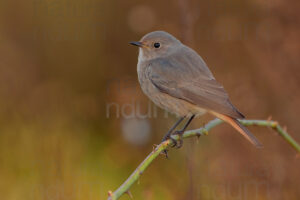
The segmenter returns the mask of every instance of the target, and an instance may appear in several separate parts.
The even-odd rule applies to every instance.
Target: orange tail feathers
[[[248,140],[254,145],[258,148],[262,148],[263,146],[258,140],[246,127],[241,124],[238,120],[228,116],[214,112],[210,112],[214,115],[220,119],[228,123],[239,132]]]

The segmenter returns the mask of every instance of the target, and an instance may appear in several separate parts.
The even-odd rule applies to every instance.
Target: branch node
[[[273,121],[275,122],[272,122],[271,127],[274,129],[276,129],[278,125],[279,125],[277,121]]]
[[[113,193],[110,189],[108,192],[108,196],[111,197],[113,196]]]
[[[208,133],[207,129],[203,128],[202,132],[204,135],[208,135]]]
[[[165,141],[160,144],[161,145],[167,147],[169,146],[171,141],[169,140],[171,139],[169,139]],[[170,137],[172,137],[171,135]],[[174,140],[175,140],[175,139],[174,138]]]

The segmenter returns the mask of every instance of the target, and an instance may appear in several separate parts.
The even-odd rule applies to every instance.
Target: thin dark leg
[[[171,138],[174,142],[176,147],[179,148],[182,146],[183,142],[181,136],[182,138],[182,135],[189,125],[193,119],[194,119],[195,115],[192,115],[181,130],[173,132],[178,125],[182,122],[185,117],[181,117],[165,135],[163,138],[162,142],[168,139],[169,139],[172,134],[178,134],[181,139],[180,139],[179,144],[178,146],[177,141],[175,141],[175,140]],[[168,154],[167,150],[164,150],[164,155],[165,153],[166,158],[168,158]]]
[[[185,125],[184,126],[182,130],[179,130],[183,132],[187,129],[187,128],[193,119],[194,119],[195,115],[192,115]]]
[[[185,117],[181,117],[171,128],[164,136],[162,140],[162,142],[163,142],[170,138],[170,136],[178,125],[182,122]],[[168,158],[168,154],[167,150],[165,150],[163,151],[166,157],[167,158]]]
[[[182,122],[185,117],[181,117],[171,128],[164,136],[162,140],[162,142],[168,139],[169,139],[170,136],[177,126]]]
[[[193,119],[194,119],[195,115],[192,115],[190,118],[181,130],[175,132],[172,134],[176,134],[179,135],[180,138],[179,143],[178,145],[176,142],[175,146],[178,148],[180,148],[182,146],[183,142],[182,138],[181,138],[183,134]]]

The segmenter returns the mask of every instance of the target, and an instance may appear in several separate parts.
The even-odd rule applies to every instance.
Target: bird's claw
[[[176,131],[170,134],[164,136],[164,139],[163,137],[162,142],[166,141],[166,140],[170,139],[172,142],[173,143],[171,147],[180,148],[182,147],[183,143],[182,134],[183,136],[184,131],[180,130]],[[164,154],[167,159],[169,158],[168,155],[168,150],[165,149],[163,152],[160,153]],[[173,135],[178,135],[179,139],[179,140],[174,139],[172,136]]]
[[[175,147],[177,144],[177,140],[175,140],[175,139],[170,136],[172,135],[167,135],[169,136],[164,137],[162,141],[163,142],[169,139],[172,140],[173,145],[170,147]],[[160,152],[164,155],[165,155],[166,159],[170,158],[168,156],[168,150],[166,149],[164,150],[162,151],[164,152]]]
[[[183,144],[183,141],[182,136],[184,132],[185,131],[174,131],[176,132],[172,133],[172,135],[178,135],[179,136],[179,140],[176,140],[171,137],[170,137],[172,140],[174,144],[173,146],[172,144],[172,147],[179,148],[181,148]]]

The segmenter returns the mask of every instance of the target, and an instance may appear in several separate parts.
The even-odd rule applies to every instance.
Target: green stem
[[[157,157],[166,149],[174,144],[172,140],[168,140],[163,142],[154,149],[144,160],[136,169],[130,176],[117,190],[113,192],[109,191],[109,195],[108,200],[116,200],[125,193],[128,193],[130,188],[139,178],[142,174],[153,161]],[[246,126],[259,126],[270,127],[277,131],[282,138],[285,140],[298,152],[300,153],[300,146],[276,121],[262,120],[240,120],[241,123]],[[207,135],[209,130],[210,130],[224,122],[219,119],[214,119],[205,125],[205,126],[198,129],[186,131],[185,132],[182,137],[187,138],[196,136]],[[180,139],[178,135],[175,135],[171,137],[177,141]]]

